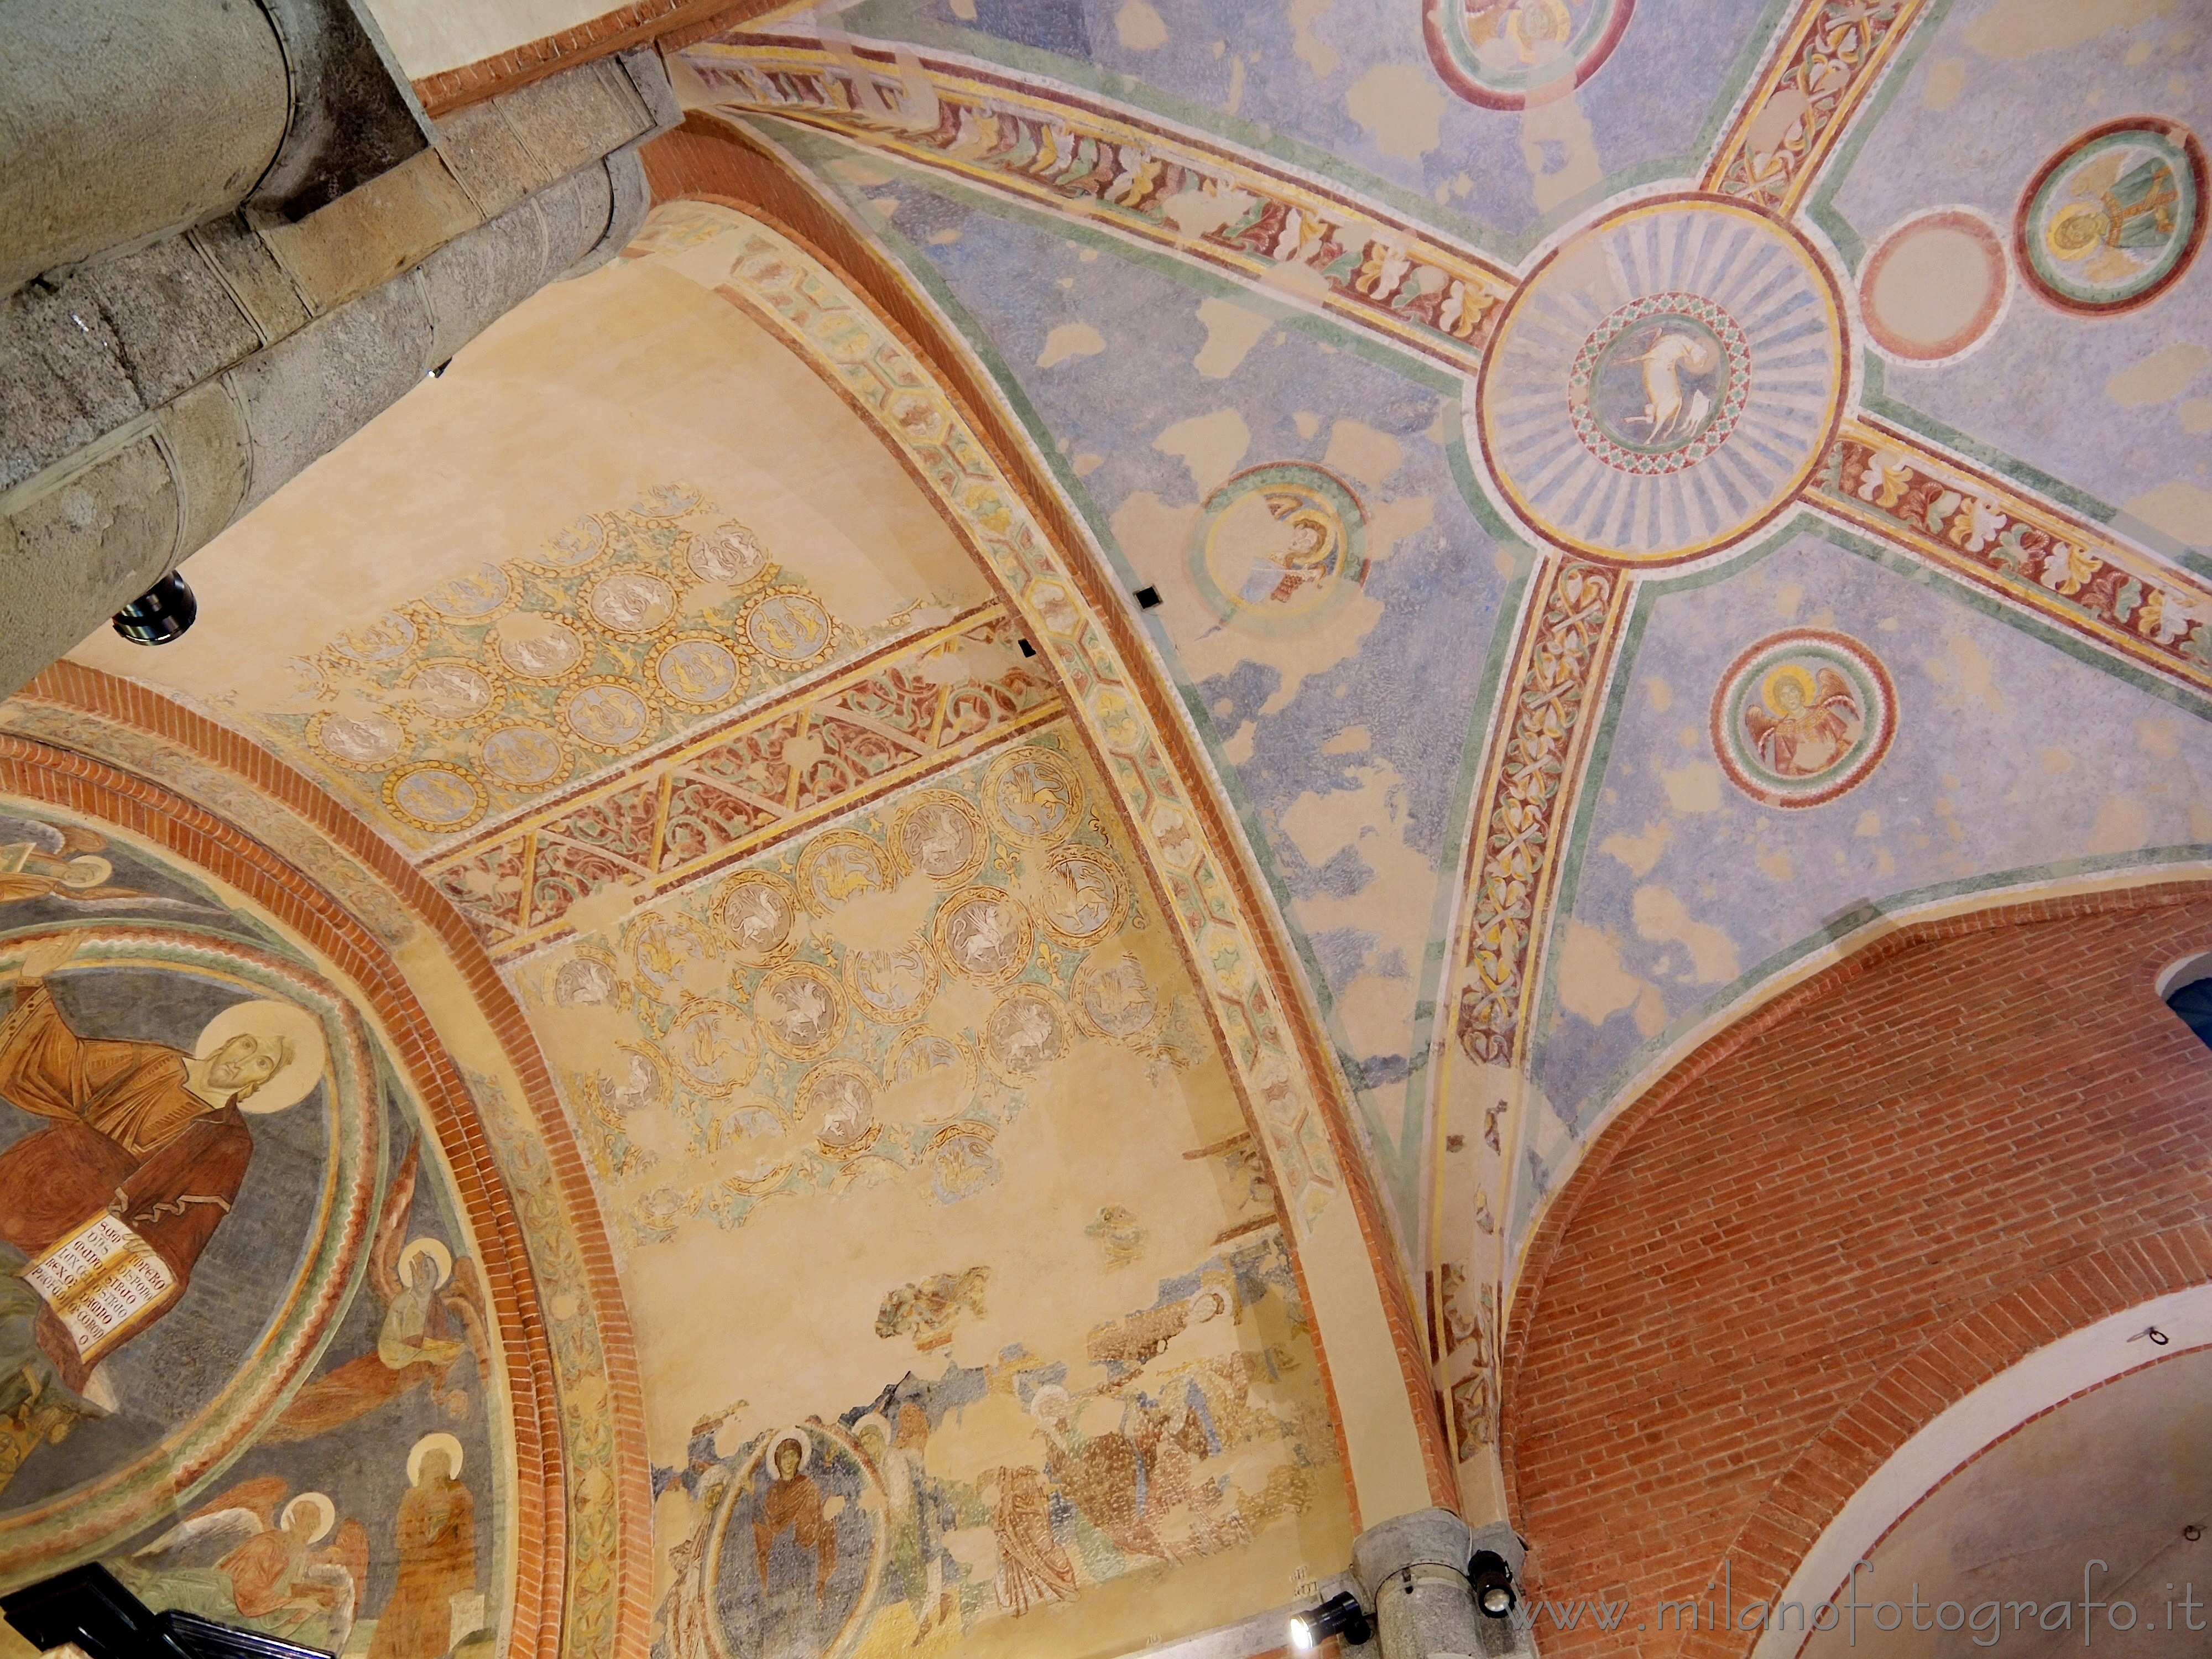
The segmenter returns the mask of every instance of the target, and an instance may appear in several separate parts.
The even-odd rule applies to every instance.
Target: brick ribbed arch
[[[2045,1343],[2148,1298],[2212,1279],[2212,1057],[2157,998],[2158,970],[2212,942],[2212,883],[2193,882],[2041,900],[1905,927],[1808,981],[1701,1047],[1611,1127],[1538,1228],[1509,1334],[1502,1452],[1518,1527],[1534,1546],[1531,1583],[1549,1597],[1628,1596],[1619,1632],[1542,1630],[1545,1651],[1743,1656],[1758,1633],[1656,1631],[1656,1601],[1700,1597],[1728,1562],[1736,1607],[1778,1595],[1814,1539],[1882,1462],[1942,1411]]]

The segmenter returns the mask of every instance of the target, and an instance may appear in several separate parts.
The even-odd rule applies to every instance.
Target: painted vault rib
[[[1863,416],[1847,422],[1826,463],[1808,484],[1803,499],[1826,514],[1880,537],[1919,559],[2166,682],[2200,693],[2212,690],[2212,585],[2127,545],[2091,524],[1930,446],[1894,425]]]
[[[1355,322],[1449,368],[1470,373],[1480,363],[1496,307],[1513,285],[1504,269],[1382,208],[1191,132],[1167,131],[1066,90],[1004,79],[969,63],[862,48],[842,53],[791,41],[745,39],[690,47],[685,58],[714,94],[718,113],[779,116],[1032,204],[1079,216]]]
[[[1773,52],[1731,121],[1703,180],[1703,187],[1784,217],[1795,212],[1830,157],[1855,112],[1927,8],[1929,0],[1812,0],[1778,36]]]

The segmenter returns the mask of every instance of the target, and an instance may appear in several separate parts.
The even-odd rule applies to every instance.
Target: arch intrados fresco
[[[1108,705],[1086,701],[1100,684],[1127,684],[1137,696],[1224,881],[1233,892],[1249,950],[1263,965],[1274,1013],[1291,1045],[1328,1139],[1328,1163],[1301,1174],[1259,1086],[1238,1078],[1243,1109],[1283,1177],[1279,1185],[1297,1232],[1292,1261],[1315,1318],[1319,1362],[1340,1407],[1334,1426],[1347,1471],[1355,1520],[1364,1511],[1420,1502],[1396,1437],[1410,1430],[1426,1501],[1449,1502],[1454,1488],[1397,1245],[1342,1098],[1334,1061],[1315,1030],[1308,995],[1277,935],[1273,908],[1182,722],[1187,718],[1163,684],[1154,653],[1138,634],[1082,520],[1069,510],[1002,409],[1000,396],[928,298],[820,198],[775,164],[750,136],[696,111],[679,131],[655,143],[646,157],[657,205],[696,199],[769,226],[918,362],[1042,533],[1030,547],[1051,550],[1051,579],[1021,586],[1005,554],[901,448],[899,434],[858,399],[840,392],[915,476],[1006,603],[1018,609],[1082,720],[1082,737],[1101,772],[1127,792],[1115,802],[1141,846],[1160,798],[1137,776]],[[1153,845],[1142,861],[1157,903],[1188,928],[1188,896],[1176,890],[1181,863]],[[1356,1224],[1362,1273],[1350,1297],[1316,1279],[1345,1265],[1322,1237],[1347,1220]],[[1248,1012],[1208,1011],[1222,1052],[1239,1053]],[[1197,981],[1206,983],[1203,944],[1179,928],[1178,941]],[[1053,613],[1054,577],[1074,591],[1081,618]],[[827,361],[787,337],[786,342],[833,387],[840,384]],[[718,291],[765,323],[769,313],[727,285]],[[1378,1363],[1395,1373],[1403,1394],[1376,1393]],[[1102,671],[1092,630],[1103,635],[1113,666]],[[1360,1335],[1346,1320],[1366,1325],[1378,1311],[1384,1323]],[[1325,1192],[1340,1184],[1349,1202],[1338,1206]],[[1356,1298],[1372,1291],[1380,1306],[1364,1309]]]
[[[474,931],[410,864],[317,784],[257,746],[152,690],[66,661],[50,668],[9,704],[0,738],[0,780],[9,794],[82,815],[155,846],[242,895],[329,960],[356,994],[431,1130],[465,1212],[499,1342],[498,1395],[507,1407],[503,1454],[514,1468],[514,1506],[501,1538],[510,1659],[564,1654],[642,1655],[650,1636],[641,1575],[650,1571],[642,1407],[626,1313],[591,1188],[541,1053]],[[427,972],[448,1010],[442,1025],[428,1012],[415,980]],[[457,1053],[490,1067],[465,1077]],[[430,969],[422,953],[427,944],[443,966]]]
[[[2046,1207],[2083,1231],[2081,1253],[1987,1285],[1923,1287],[1942,1304],[1834,1402],[1835,1409],[1767,1448],[1761,1485],[1742,1490],[1720,1528],[1697,1452],[1672,1472],[1653,1469],[1662,1443],[1622,1446],[1596,1423],[1607,1365],[1637,1394],[1667,1360],[1642,1351],[1619,1283],[1589,1285],[1595,1299],[1563,1300],[1555,1270],[1572,1252],[1592,1249],[1593,1204],[1628,1202],[1666,1239],[1637,1254],[1635,1279],[1674,1284],[1716,1256],[1711,1219],[1680,1221],[1681,1183],[1652,1186],[1654,1158],[1728,1109],[1709,1098],[1787,1063],[1761,1057],[1819,1051],[1845,1097],[1876,1054],[1911,1048],[1917,1038],[1911,1006],[1882,987],[1946,945],[1963,942],[2075,961],[2070,933],[2100,927],[2100,977],[2135,1023],[2129,1048],[2109,1054],[2108,1072],[2165,1068],[2157,1091],[2206,1086],[2200,1048],[2157,997],[2160,974],[2201,936],[2212,889],[2200,873],[2179,881],[2148,873],[1965,905],[1885,927],[1812,972],[1751,992],[1721,1024],[1615,1109],[1538,1217],[1506,1318],[1500,1445],[1508,1504],[1539,1547],[1531,1572],[1555,1595],[1647,1593],[1693,1595],[1730,1561],[1738,1606],[1782,1596],[1808,1553],[1885,1463],[1943,1413],[2041,1349],[2179,1292],[2199,1295],[2212,1260],[2212,1217],[2202,1205],[2162,1197],[2130,1237],[2114,1239],[2094,1218],[2115,1182],[2085,1198],[2072,1185],[2051,1191]],[[1735,1385],[1771,1395],[1745,1406],[1753,1423],[1796,1388],[1784,1363],[1868,1341],[1874,1327],[1776,1311],[1772,1285],[1764,1283],[1694,1334],[1699,1352],[1723,1354],[1770,1345],[1770,1364],[1732,1370]],[[1775,1143],[1747,1127],[1731,1142],[1725,1169],[1773,1196],[1739,1215],[1724,1249],[1744,1273],[1768,1274],[1779,1257],[1756,1239],[1795,1227],[1789,1194],[1811,1178],[1803,1146]],[[1958,1167],[1905,1153],[1881,1164],[1901,1206],[1956,1203]],[[1837,999],[1850,995],[1893,1012],[1859,1063],[1835,1031]],[[1752,1653],[1762,1634],[1698,1631],[1665,1650],[1704,1656]],[[1580,1444],[1584,1478],[1565,1484],[1557,1449],[1546,1474],[1531,1479],[1530,1454],[1561,1437]],[[1663,1589],[1637,1575],[1656,1538],[1674,1540]],[[1561,1553],[1606,1529],[1597,1517],[1620,1513],[1623,1532],[1561,1569]],[[1544,1375],[1565,1344],[1589,1361],[1571,1379]],[[1753,1431],[1691,1420],[1677,1431],[1722,1439]],[[1547,1646],[1584,1651],[1595,1637],[1549,1631]],[[1602,1345],[1577,1340],[1575,1332],[1596,1328],[1611,1334]],[[1565,1527],[1550,1512],[1565,1502],[1577,1517]],[[1923,1038],[1948,1017],[1931,1008]],[[1795,1586],[1815,1601],[1832,1587]],[[1856,1284],[1848,1259],[1834,1271]]]

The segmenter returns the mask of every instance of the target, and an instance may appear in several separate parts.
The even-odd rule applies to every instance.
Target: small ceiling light
[[[112,619],[116,633],[134,643],[152,646],[172,642],[192,627],[197,617],[197,600],[191,590],[180,575],[173,572],[162,577],[140,598],[122,608]]]
[[[2182,1531],[2182,1535],[2185,1541],[2194,1542],[2200,1540],[2203,1536],[2203,1530],[2198,1525],[2192,1523],[2185,1526]]]
[[[1510,1617],[1518,1599],[1510,1568],[1501,1555],[1492,1551],[1484,1550],[1473,1555],[1467,1572],[1471,1591],[1479,1610],[1488,1618],[1499,1620]]]
[[[1290,1644],[1294,1650],[1305,1651],[1316,1649],[1332,1636],[1341,1636],[1346,1644],[1355,1646],[1367,1643],[1371,1633],[1368,1618],[1353,1595],[1340,1592],[1314,1609],[1291,1616],[1289,1624]]]

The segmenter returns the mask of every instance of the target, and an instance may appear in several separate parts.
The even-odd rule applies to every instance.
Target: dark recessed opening
[[[2199,1038],[2212,1047],[2212,977],[2200,979],[2176,988],[2166,998],[2168,1006]]]
[[[1162,602],[1156,586],[1148,585],[1134,591],[1133,596],[1141,609],[1149,610],[1158,607]]]
[[[1025,658],[1034,658],[1036,654],[1035,647],[1026,638],[1019,638],[1018,641],[1022,655]]]

